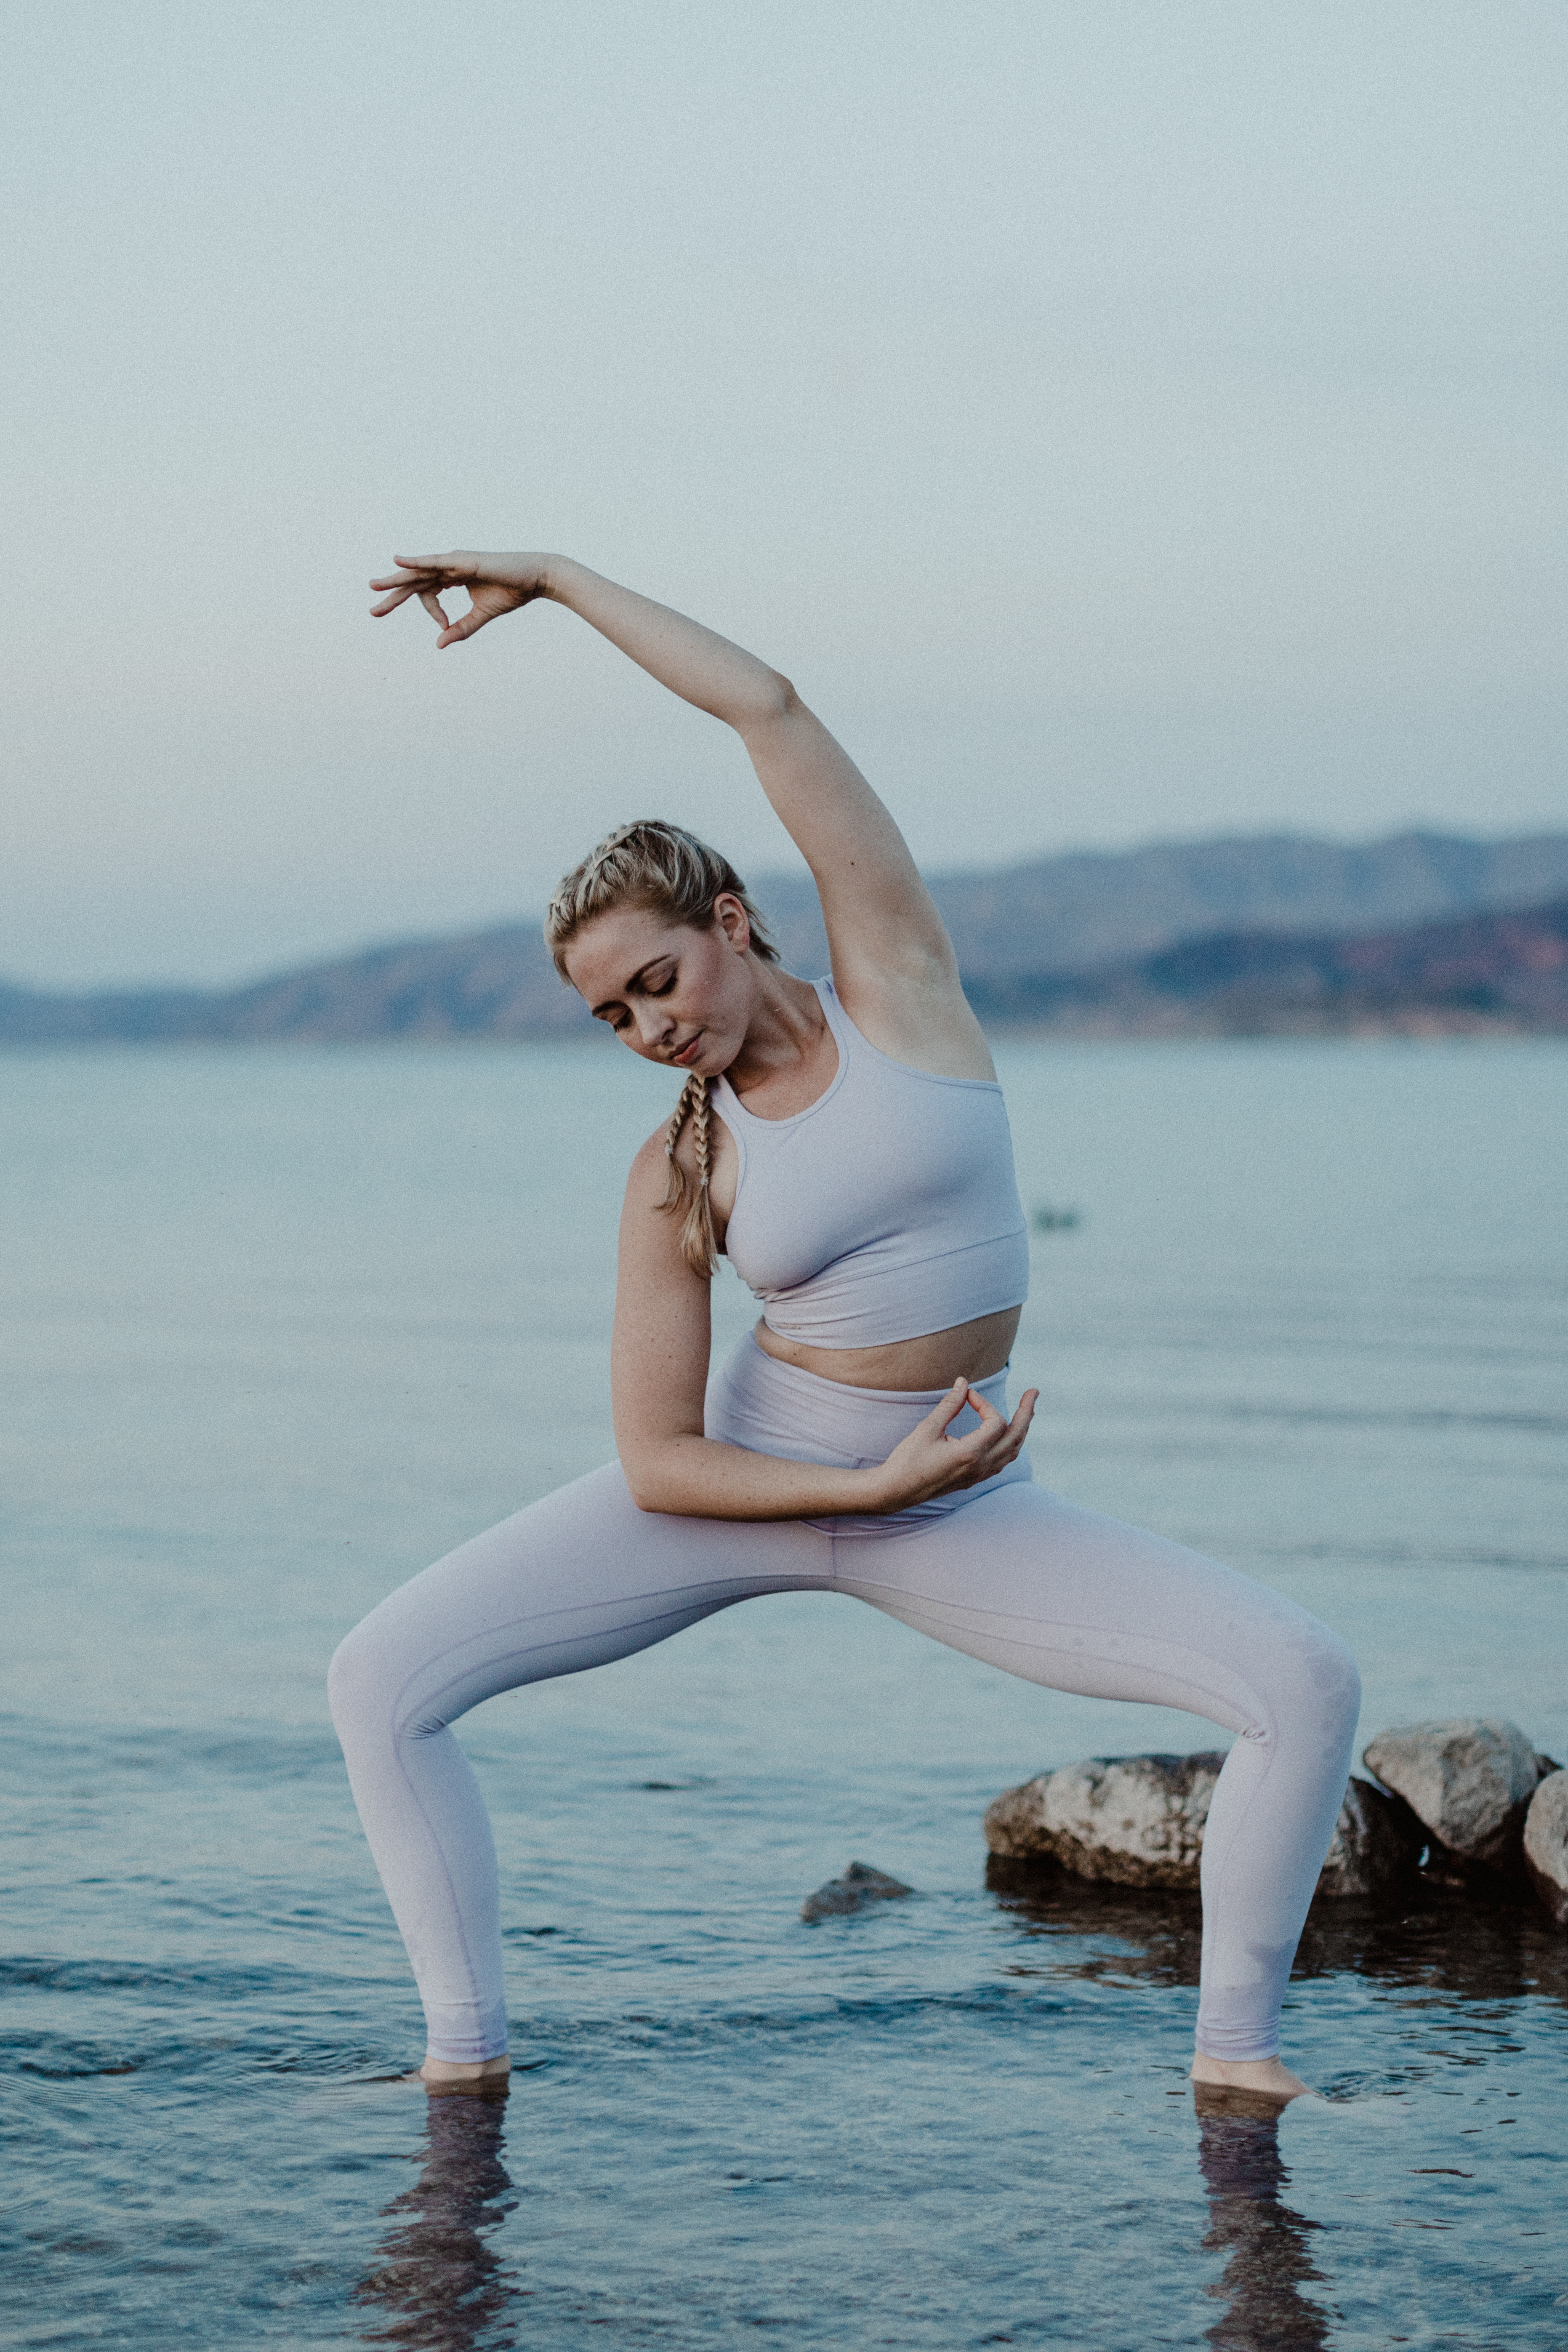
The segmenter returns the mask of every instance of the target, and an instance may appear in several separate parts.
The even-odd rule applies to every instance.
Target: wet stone
[[[838,1879],[827,1883],[807,1896],[802,1906],[802,1918],[808,1922],[860,1911],[876,1902],[910,1896],[915,1890],[888,1874],[861,1863],[852,1862]]]
[[[1558,1768],[1540,1782],[1528,1806],[1523,1834],[1523,1853],[1526,1870],[1535,1893],[1557,1926],[1568,1928],[1568,1771]]]
[[[1135,1887],[1197,1890],[1204,1830],[1225,1754],[1211,1751],[1184,1756],[1157,1754],[1085,1759],[1004,1792],[985,1813],[985,1836],[992,1854],[1007,1861],[1053,1864],[1083,1880]],[[1408,1880],[1426,1835],[1404,1802],[1362,1780],[1351,1780],[1316,1892],[1330,1900],[1383,1895]]]
[[[984,1814],[985,1839],[992,1853],[1008,1859],[1050,1861],[1084,1879],[1137,1887],[1197,1888],[1204,1825],[1225,1756],[1217,1751],[1184,1756],[1163,1754],[1085,1759],[1004,1791]]]
[[[1391,1890],[1415,1872],[1426,1840],[1422,1825],[1404,1801],[1353,1777],[1350,1780],[1316,1889],[1316,1897],[1334,1900],[1379,1895]]]
[[[1454,1718],[1394,1727],[1377,1736],[1363,1751],[1363,1763],[1381,1783],[1405,1800],[1442,1852],[1436,1859],[1451,1858],[1463,1865],[1516,1875],[1522,1867],[1522,1837],[1526,1812],[1538,1783],[1551,1768],[1518,1727],[1503,1718]]]

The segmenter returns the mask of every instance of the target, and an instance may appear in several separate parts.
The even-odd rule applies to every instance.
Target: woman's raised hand
[[[1026,1391],[1011,1422],[1005,1422],[978,1390],[961,1378],[937,1405],[893,1451],[879,1471],[870,1474],[878,1498],[867,1507],[892,1512],[977,1484],[998,1474],[1016,1458],[1028,1434],[1038,1391]],[[957,1440],[945,1434],[951,1423],[968,1404],[979,1418],[979,1427]]]
[[[382,597],[372,608],[374,617],[384,617],[415,595],[440,627],[437,650],[471,636],[489,622],[548,593],[545,558],[535,555],[456,552],[416,558],[395,557],[396,572],[369,583]],[[450,621],[439,600],[444,592],[465,588],[470,598],[469,611]]]

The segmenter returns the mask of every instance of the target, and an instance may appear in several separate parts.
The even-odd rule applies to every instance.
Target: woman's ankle
[[[427,2054],[416,2074],[429,2091],[459,2089],[482,2084],[488,2087],[506,2084],[510,2069],[510,2054],[503,2053],[484,2061],[474,2063],[447,2062]]]

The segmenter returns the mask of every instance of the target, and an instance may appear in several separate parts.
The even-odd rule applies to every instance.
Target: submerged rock
[[[841,1877],[818,1888],[803,1902],[801,1916],[807,1922],[859,1911],[873,1902],[910,1896],[914,1891],[910,1886],[868,1865],[852,1861]]]
[[[1524,1816],[1538,1783],[1551,1768],[1550,1759],[1539,1757],[1520,1727],[1502,1718],[1455,1718],[1396,1727],[1377,1736],[1363,1751],[1363,1764],[1384,1785],[1404,1799],[1446,1855],[1462,1864],[1512,1874],[1521,1870]]]
[[[987,1844],[993,1853],[1010,1859],[1051,1860],[1081,1878],[1132,1886],[1195,1889],[1204,1826],[1225,1755],[1214,1751],[1185,1756],[1157,1754],[1116,1759],[1092,1758],[1038,1777],[997,1797],[984,1817]]]
[[[1131,1886],[1194,1890],[1198,1887],[1204,1829],[1225,1754],[1203,1751],[1187,1757],[1161,1754],[1082,1760],[1004,1792],[988,1809],[984,1823],[992,1853],[1009,1860],[1050,1862],[1083,1879]],[[1417,1860],[1424,1833],[1404,1803],[1363,1781],[1351,1780],[1316,1892],[1330,1898],[1377,1895],[1405,1878]]]
[[[1568,1771],[1558,1768],[1540,1781],[1528,1806],[1523,1834],[1523,1861],[1532,1886],[1557,1926],[1568,1928]]]

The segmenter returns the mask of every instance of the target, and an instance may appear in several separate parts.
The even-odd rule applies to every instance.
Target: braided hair
[[[751,927],[751,947],[763,962],[778,962],[778,954],[741,878],[726,858],[684,829],[658,820],[638,820],[615,830],[562,881],[548,906],[543,934],[563,980],[568,978],[563,957],[570,941],[586,923],[620,904],[637,904],[690,929],[709,929],[718,896],[733,896],[743,906]],[[708,1078],[695,1072],[688,1076],[668,1127],[664,1145],[670,1173],[662,1209],[672,1215],[684,1210],[679,1234],[680,1251],[690,1268],[705,1280],[716,1272],[718,1252],[710,1209],[710,1091]],[[698,1179],[695,1192],[677,1156],[677,1146],[689,1118]]]
[[[694,1071],[687,1079],[666,1131],[665,1152],[670,1173],[661,1208],[673,1215],[686,1204],[679,1233],[679,1245],[687,1264],[702,1278],[710,1278],[716,1271],[718,1252],[710,1209],[710,1090],[707,1077]],[[678,1141],[689,1117],[698,1181],[694,1191],[677,1156]]]

